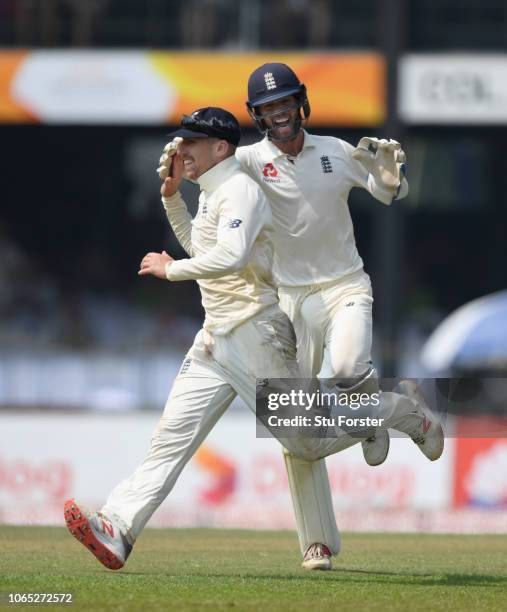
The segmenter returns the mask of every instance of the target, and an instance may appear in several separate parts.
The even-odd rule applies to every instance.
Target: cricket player
[[[72,499],[65,502],[64,515],[71,534],[90,550],[102,564],[111,569],[119,569],[124,565],[138,536],[154,512],[172,489],[181,471],[237,394],[255,411],[255,378],[266,376],[298,378],[295,336],[289,317],[279,309],[277,291],[272,278],[273,242],[272,215],[266,197],[258,184],[242,171],[234,155],[240,136],[239,124],[232,114],[222,109],[207,107],[182,118],[182,128],[175,133],[176,140],[168,145],[161,159],[159,174],[165,179],[161,190],[163,203],[172,227],[190,258],[176,261],[166,253],[148,253],[141,262],[139,275],[151,275],[174,282],[193,279],[199,283],[206,319],[184,360],[154,434],[148,454],[136,471],[113,490],[100,512],[91,512]],[[201,191],[197,216],[192,220],[178,190],[183,174],[199,183]]]
[[[377,377],[371,358],[372,326],[372,294],[370,281],[356,247],[353,226],[347,202],[352,187],[364,188],[386,206],[408,194],[408,186],[405,176],[405,155],[397,141],[362,138],[357,147],[337,138],[312,135],[303,129],[310,115],[310,106],[305,86],[289,66],[279,63],[268,63],[256,69],[249,78],[247,109],[254,124],[264,136],[262,141],[237,149],[236,156],[242,167],[264,190],[271,205],[275,230],[274,276],[279,288],[280,305],[290,318],[296,331],[299,365],[303,376],[319,378],[337,386],[346,393],[379,393]],[[332,554],[338,554],[339,536],[332,506],[328,504],[328,478],[324,460],[307,462],[285,450],[285,457],[302,550],[308,565],[316,569],[330,569]],[[426,405],[415,383],[403,381],[398,389],[412,400],[415,412],[393,426],[408,434],[431,461],[437,459],[443,451],[443,430]],[[380,428],[373,437],[362,442],[366,462],[377,466],[385,460],[389,447],[388,431]],[[395,403],[407,400],[402,395],[383,393],[383,401]]]

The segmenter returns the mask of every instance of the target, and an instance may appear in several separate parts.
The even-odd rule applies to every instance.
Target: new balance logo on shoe
[[[102,520],[102,525],[101,523],[102,531],[105,535],[107,533],[112,538],[114,538],[114,528],[112,524],[108,523],[103,519]]]
[[[73,499],[68,499],[64,505],[64,516],[67,527],[72,536],[77,540],[90,552],[95,556],[100,563],[109,569],[117,570],[123,567],[132,549],[132,545],[126,540],[126,535],[122,533],[121,528],[99,512],[92,512],[80,505]]]

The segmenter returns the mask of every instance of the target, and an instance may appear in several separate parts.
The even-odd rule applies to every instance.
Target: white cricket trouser
[[[372,297],[371,284],[368,275],[361,270],[338,281],[317,285],[297,287],[280,287],[279,292],[280,306],[293,323],[297,338],[298,363],[302,376],[324,379],[360,379],[371,367],[372,321]],[[311,453],[316,449],[315,444],[304,460],[301,455],[295,456],[294,451],[284,453],[301,548],[303,552],[308,543],[323,542],[336,554],[339,549],[339,534],[331,499],[322,489],[329,488],[329,480],[324,459],[312,460]],[[383,427],[392,427],[414,408],[409,399],[394,393],[381,393],[382,405],[375,416],[384,419]],[[352,445],[359,440],[345,437],[335,440],[325,439],[319,440],[318,455],[324,457]]]
[[[198,333],[174,383],[161,418],[155,430],[149,451],[145,459],[132,475],[120,483],[111,493],[101,511],[111,518],[118,517],[126,527],[128,540],[133,544],[151,516],[171,491],[181,471],[235,397],[239,395],[255,414],[255,378],[299,378],[294,331],[286,315],[276,306],[271,306],[237,327],[227,335],[210,337],[204,329]],[[334,554],[338,552],[340,543],[338,530],[331,520],[333,513],[330,488],[324,461],[309,461],[301,456],[326,456],[360,441],[345,435],[339,439],[283,439],[282,442],[291,452],[285,457],[296,516],[300,546],[303,553],[314,542],[326,543]]]
[[[294,331],[286,315],[275,305],[265,309],[224,336],[216,335],[212,337],[203,329],[198,333],[174,383],[161,418],[155,430],[148,455],[136,471],[113,490],[102,510],[106,516],[119,518],[126,525],[128,538],[133,543],[147,522],[172,489],[181,471],[235,397],[238,394],[255,413],[255,377],[298,378]]]
[[[283,287],[279,289],[280,306],[287,314],[292,322],[296,333],[298,353],[298,363],[302,376],[325,379],[342,378],[350,379],[361,377],[371,366],[372,324],[372,305],[373,301],[370,280],[366,273],[360,271],[333,283],[300,287]]]
[[[355,373],[360,374],[368,371],[371,361],[372,322],[371,310],[372,298],[369,277],[361,271],[339,282],[300,287],[281,287],[279,291],[280,307],[286,312],[293,324],[296,333],[298,362],[302,376],[328,378],[338,377],[351,378]],[[330,495],[325,494],[330,487],[325,460],[304,460],[285,451],[284,455],[295,514],[301,551],[305,551],[308,545],[317,542],[326,544],[335,555],[340,551],[340,537]]]

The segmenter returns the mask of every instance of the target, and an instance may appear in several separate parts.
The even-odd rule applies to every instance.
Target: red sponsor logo
[[[279,455],[267,454],[256,454],[253,459],[252,470],[252,481],[254,490],[257,495],[272,499],[278,494],[287,490],[288,486],[286,471],[280,459]]]
[[[460,417],[457,421],[456,428],[456,453],[453,502],[455,507],[470,506],[474,507],[501,508],[507,507],[507,438],[478,437],[483,432],[486,437],[493,431],[505,432],[505,419],[471,418]]]
[[[0,459],[0,494],[6,493],[17,498],[29,498],[30,496],[43,494],[48,499],[59,499],[68,495],[72,480],[72,470],[66,462],[57,460],[40,463],[35,463],[21,458],[8,461]]]
[[[342,506],[356,507],[360,504],[373,504],[379,508],[402,508],[408,506],[414,494],[416,485],[416,474],[411,466],[402,464],[386,465],[381,468],[374,470],[359,463],[346,463],[346,470],[341,463],[334,458],[328,462],[328,473],[333,497],[340,500]],[[252,467],[252,482],[256,494],[268,500],[273,500],[288,489],[287,477],[284,468],[277,455],[267,454],[259,454],[254,457]]]
[[[235,465],[221,454],[211,449],[204,444],[198,451],[195,456],[195,460],[199,467],[207,472],[211,478],[211,484],[206,488],[200,491],[199,496],[202,502],[211,505],[217,505],[228,501],[235,491],[237,487],[237,469]]]
[[[413,469],[407,465],[397,464],[385,465],[381,469],[373,470],[366,465],[350,463],[345,470],[336,460],[328,463],[328,473],[333,496],[339,497],[342,502],[351,507],[366,504],[373,504],[379,508],[402,508],[408,505],[414,493],[416,477]]]
[[[278,176],[278,172],[272,163],[266,163],[263,170],[263,175],[266,177],[274,177]]]

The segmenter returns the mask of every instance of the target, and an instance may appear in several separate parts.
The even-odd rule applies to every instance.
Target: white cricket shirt
[[[244,172],[234,157],[228,157],[199,177],[200,192],[198,212],[193,220],[179,192],[163,201],[169,221],[179,241],[191,257],[169,263],[166,267],[166,277],[172,281],[196,279],[200,287],[205,315],[204,328],[216,334],[225,334],[266,307],[278,302],[276,287],[272,278],[273,246],[274,231],[270,206],[260,186]]]
[[[345,141],[332,137],[312,135],[304,131],[304,147],[297,157],[292,158],[278,149],[267,137],[257,143],[237,149],[236,157],[245,171],[262,187],[271,205],[275,230],[274,276],[277,283],[282,286],[303,286],[333,281],[362,269],[363,263],[356,247],[353,226],[347,202],[350,190],[354,187],[362,187],[387,205],[392,200],[378,190],[364,166],[350,155],[355,148]]]

